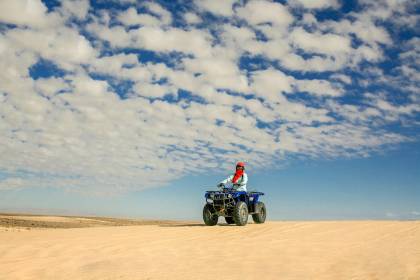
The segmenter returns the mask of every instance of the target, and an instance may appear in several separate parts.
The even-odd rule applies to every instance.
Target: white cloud
[[[420,38],[415,38],[408,40],[404,47],[404,51],[399,54],[399,56],[402,61],[402,65],[399,69],[402,73],[404,77],[411,81],[420,82],[420,71],[417,66],[420,64]]]
[[[198,24],[202,22],[202,19],[195,13],[192,12],[188,12],[184,14],[184,18],[187,23],[190,24]]]
[[[277,71],[273,69],[268,69],[261,71],[254,71],[252,78],[253,82],[252,85],[253,89],[258,95],[271,102],[278,102],[284,98],[282,92],[292,92],[292,85],[294,78],[286,75],[280,71]]]
[[[124,74],[125,70],[124,67],[131,67],[138,66],[138,57],[134,54],[123,54],[121,53],[116,55],[110,56],[104,56],[97,59],[93,61],[90,65],[92,72],[100,72],[98,73],[113,75],[118,76]],[[132,69],[134,68],[129,68]]]
[[[250,1],[245,4],[223,1],[196,2],[194,7],[183,14],[187,27],[172,27],[172,14],[161,5],[151,2],[142,2],[119,12],[95,11],[94,15],[86,2],[68,2],[48,13],[42,2],[3,1],[0,16],[1,22],[16,24],[16,28],[3,27],[0,32],[0,133],[0,171],[7,171],[8,178],[0,182],[0,189],[45,186],[99,193],[124,191],[162,185],[182,176],[211,168],[218,170],[229,167],[239,157],[255,168],[261,168],[295,153],[307,157],[365,156],[383,146],[410,140],[404,136],[388,129],[386,125],[403,120],[410,121],[419,111],[417,87],[409,82],[417,81],[416,63],[418,54],[415,38],[406,45],[398,58],[405,63],[392,71],[399,77],[388,76],[374,64],[384,58],[383,45],[392,46],[392,39],[378,20],[405,11],[390,3],[379,12],[364,11],[359,14],[344,15],[340,21],[318,21],[312,11],[300,9],[304,14],[304,21],[299,21],[292,6],[269,1]],[[397,104],[384,94],[360,93],[359,103],[348,103],[344,96],[354,94],[352,86],[366,87],[371,83],[382,83],[393,86],[402,84],[405,79],[411,96],[404,104]],[[61,76],[32,79],[29,70],[41,57],[68,71]],[[222,23],[203,27],[198,14],[205,10],[224,17]],[[173,63],[142,62],[142,56],[136,50],[149,50]],[[316,1],[304,3],[308,9],[335,7],[333,2]],[[359,72],[361,77],[352,75],[365,60],[371,64]],[[13,16],[12,10],[24,10],[26,18]],[[181,98],[180,90],[189,91],[193,99]],[[81,19],[89,19],[88,23],[76,21],[71,16]],[[81,35],[86,31],[96,39]],[[117,90],[119,86],[127,88],[122,93]],[[32,10],[26,10],[26,5],[35,5]],[[137,8],[142,8],[148,13],[138,13]],[[171,94],[171,102],[162,98]],[[174,57],[174,52],[183,53]]]
[[[74,16],[78,18],[79,19],[85,19],[88,13],[88,12],[90,5],[88,0],[64,0],[66,1],[62,1],[61,6],[62,4],[62,10],[69,14]]]
[[[216,15],[227,16],[232,16],[233,12],[233,4],[238,1],[236,0],[198,0],[194,3],[201,9],[210,12]]]
[[[306,51],[324,54],[333,55],[350,52],[351,48],[351,43],[350,38],[334,34],[330,34],[310,33],[301,28],[295,28],[290,35],[292,43],[301,48]]]
[[[159,28],[145,27],[133,31],[133,35],[136,41],[133,46],[135,46],[160,52],[166,52],[177,51],[195,55],[199,57],[208,56],[211,50],[210,41],[211,40],[207,33],[202,31],[196,30],[186,31],[176,28],[172,28],[165,30]]]
[[[176,93],[174,88],[168,86],[156,84],[151,84],[137,83],[135,87],[134,88],[135,93],[141,96],[153,98],[161,98],[165,96],[166,95],[170,94],[174,95]]]
[[[376,125],[376,121],[382,118],[383,113],[376,108],[372,106],[373,107],[367,107],[363,108],[359,106],[352,105],[346,104],[340,104],[336,101],[329,100],[327,104],[331,111],[343,117],[353,124],[371,123],[372,125]]]
[[[304,8],[313,9],[319,9],[332,7],[335,8],[339,7],[337,0],[292,0],[290,4],[295,5],[300,5],[304,7]]]
[[[223,28],[224,33],[221,36],[227,44],[228,43],[233,43],[237,45],[239,47],[243,46],[243,44],[250,43],[255,40],[255,34],[251,29],[244,27],[238,27],[231,25],[225,25]]]
[[[0,22],[21,25],[38,26],[42,26],[46,24],[47,9],[43,3],[39,0],[5,0],[0,2]]]
[[[352,82],[352,81],[351,77],[350,77],[346,75],[340,74],[335,74],[330,77],[341,82],[345,84],[351,84]]]
[[[160,25],[161,21],[156,17],[148,14],[138,14],[136,8],[131,7],[125,11],[119,13],[117,17],[120,22],[127,26],[134,25],[138,25],[153,26]]]
[[[376,59],[376,53],[370,53],[366,50],[362,49],[354,50],[351,46],[351,41],[349,37],[332,33],[324,34],[317,32],[308,32],[300,27],[296,27],[286,37],[280,38],[275,38],[268,42],[260,43],[250,50],[266,55],[268,58],[279,61],[281,65],[291,70],[308,71],[320,72],[337,70],[342,68],[352,60],[358,53],[359,57],[356,63],[360,62],[360,57]],[[302,52],[310,56],[306,57],[301,54]],[[271,33],[271,27],[265,28]]]
[[[302,22],[305,24],[312,25],[316,24],[318,22],[315,16],[311,13],[305,13],[302,18]]]
[[[345,20],[334,22],[336,21],[330,21],[326,23],[326,26],[332,29],[339,34],[352,34],[356,36],[364,42],[371,46],[373,46],[377,43],[389,44],[391,41],[390,37],[387,31],[383,27],[377,26],[367,17],[362,14],[357,15],[360,19],[355,21]]]
[[[279,3],[264,1],[253,0],[248,2],[245,6],[237,9],[237,15],[247,21],[252,25],[256,25],[268,23],[272,23],[277,26],[286,27],[293,22],[293,17],[285,6]]]
[[[143,5],[148,8],[149,11],[157,15],[160,19],[163,24],[171,24],[172,20],[172,14],[167,10],[157,3],[153,2],[147,2]]]
[[[59,27],[52,29],[33,30],[25,29],[13,29],[7,32],[6,36],[14,45],[16,49],[28,50],[32,51],[45,58],[56,61],[58,65],[66,69],[72,69],[76,63],[77,64],[89,63],[97,55],[97,51],[92,47],[89,41],[75,30],[65,27]]]
[[[46,96],[52,97],[61,91],[68,91],[70,90],[69,85],[63,78],[41,78],[35,81],[35,90]]]
[[[242,92],[247,92],[248,84],[246,76],[241,74],[235,62],[225,58],[222,56],[217,57],[213,57],[196,59],[188,59],[184,60],[185,69],[190,72],[196,74],[201,74],[197,79],[212,85],[217,88],[231,89],[232,90]]]
[[[312,80],[300,80],[296,81],[296,86],[299,91],[307,92],[318,96],[328,96],[337,97],[342,95],[343,94],[343,90],[337,86],[333,86],[329,81],[323,80],[314,79]]]
[[[124,27],[120,26],[115,26],[111,27],[105,26],[101,24],[95,23],[87,25],[86,29],[102,40],[109,42],[112,47],[132,47],[134,39],[129,32],[126,32]]]
[[[78,75],[74,76],[70,76],[69,79],[70,77],[72,81],[71,83],[73,87],[73,91],[76,96],[96,97],[100,98],[108,94],[108,89],[109,85],[106,81],[96,80],[91,78],[84,75]],[[70,96],[68,95],[64,95],[68,97]]]
[[[368,102],[371,104],[379,110],[383,112],[383,118],[391,122],[401,120],[404,115],[411,115],[417,113],[415,112],[420,112],[420,104],[399,105],[394,105],[389,102],[381,97],[375,96],[371,96],[373,97],[370,97]]]

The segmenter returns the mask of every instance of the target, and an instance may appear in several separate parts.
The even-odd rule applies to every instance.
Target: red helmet
[[[243,162],[238,162],[236,165],[236,167],[241,167],[245,168],[245,163]]]

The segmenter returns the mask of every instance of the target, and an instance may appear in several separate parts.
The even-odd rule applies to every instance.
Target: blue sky
[[[420,119],[418,5],[412,1],[349,1],[327,0],[257,1],[104,1],[29,1],[19,0],[0,3],[0,85],[0,210],[107,215],[154,218],[199,219],[203,202],[203,192],[233,171],[235,161],[245,161],[250,178],[250,186],[265,192],[271,219],[418,219],[420,215],[419,129]]]

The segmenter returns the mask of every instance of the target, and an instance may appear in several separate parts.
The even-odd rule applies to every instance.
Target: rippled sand
[[[270,222],[260,225],[252,224],[242,227],[223,225],[207,227],[197,223],[156,222],[145,225],[117,226],[99,226],[95,221],[93,227],[71,228],[35,228],[1,227],[0,232],[0,279],[259,279],[416,279],[420,279],[420,222],[368,221],[312,222]],[[67,217],[65,221],[77,225],[79,217],[70,222]],[[53,218],[52,222],[60,222],[60,218]],[[49,220],[45,217],[39,220]]]

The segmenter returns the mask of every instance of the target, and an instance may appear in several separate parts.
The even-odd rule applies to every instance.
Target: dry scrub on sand
[[[92,227],[72,228],[23,230],[19,232],[0,230],[0,279],[242,279],[382,279],[420,279],[420,222],[371,221],[325,222],[270,222],[260,225],[252,224],[242,227],[223,225],[208,228],[198,223],[158,222],[149,225],[126,223],[133,226],[99,226],[95,220]],[[63,222],[63,220],[45,217],[41,219],[31,218],[35,221]],[[77,224],[82,217],[64,217],[70,224]],[[118,219],[121,223],[125,223],[123,219]]]

